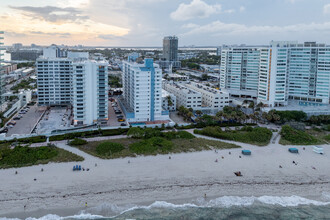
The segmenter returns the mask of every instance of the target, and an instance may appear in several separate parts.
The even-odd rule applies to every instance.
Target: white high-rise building
[[[74,123],[76,125],[86,125],[96,123],[106,123],[108,119],[108,63],[104,60],[99,61],[93,60],[84,60],[86,61],[74,62],[73,65],[73,101]]]
[[[142,122],[164,120],[168,120],[169,118],[168,112],[164,112],[162,109],[162,71],[157,64],[153,64],[153,59],[145,59],[143,64],[136,63],[127,61],[123,62],[123,101],[122,106],[128,122]]]
[[[4,32],[2,31],[0,31],[0,104],[1,106],[3,102],[3,98],[2,95],[5,91],[4,92],[3,79],[5,71],[3,67],[4,54],[3,51],[4,50],[3,45],[4,43],[3,42],[4,36],[3,38]]]
[[[108,63],[103,60],[90,60],[88,53],[82,52],[74,52],[62,53],[57,47],[45,48],[44,55],[37,59],[36,65],[37,75],[38,97],[38,104],[42,106],[73,106],[74,118],[74,125],[87,125],[97,123],[105,123],[108,119],[108,76],[107,69]],[[61,57],[64,55],[68,55],[65,57]]]
[[[37,79],[38,97],[38,104],[42,106],[67,105],[72,104],[73,86],[72,88],[73,72],[72,66],[74,61],[78,61],[82,59],[88,59],[88,53],[84,52],[72,52],[66,57],[61,57],[61,53],[59,52],[59,48],[52,46],[44,49],[44,55],[38,58],[36,62]]]
[[[37,79],[38,97],[38,105],[42,106],[65,105],[70,105],[72,101],[72,60],[68,58],[44,57],[39,57],[36,62]]]
[[[330,94],[330,46],[313,42],[305,42],[303,45],[296,42],[289,42],[283,41],[281,42],[271,42],[270,47],[259,47],[249,48],[250,52],[247,53],[246,58],[239,52],[235,53],[231,51],[240,51],[247,50],[241,47],[225,49],[222,52],[221,70],[220,79],[220,87],[227,89],[231,95],[237,95],[237,89],[240,89],[240,95],[255,97],[248,91],[257,92],[257,100],[269,107],[284,106],[288,105],[288,100],[297,100],[325,104],[329,104]]]
[[[323,44],[317,44],[314,42],[306,42],[303,44],[299,44],[296,42],[271,42],[270,48],[261,50],[261,57],[259,81],[258,101],[262,102],[270,107],[281,106],[287,105],[289,100],[295,100],[308,101],[318,103],[329,104],[330,92],[330,47]]]
[[[259,66],[260,60],[260,51],[258,48],[248,47],[239,47],[235,48],[226,48],[222,49],[221,55],[220,74],[220,88],[230,90],[230,94],[239,96],[243,94],[244,95],[248,95],[252,97],[257,97],[258,85]]]

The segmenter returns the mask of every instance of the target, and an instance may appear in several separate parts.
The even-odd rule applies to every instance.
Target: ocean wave
[[[265,205],[269,205],[273,206],[276,205],[284,207],[293,207],[302,205],[306,205],[323,206],[330,205],[330,198],[325,201],[321,201],[313,200],[297,196],[267,196],[253,197],[225,196],[214,199],[208,201],[203,198],[198,199],[191,203],[179,204],[175,204],[163,201],[157,201],[147,206],[131,205],[120,206],[111,204],[104,204],[85,210],[79,214],[71,216],[66,217],[62,217],[55,215],[50,214],[39,218],[28,218],[25,220],[47,220],[86,219],[98,219],[109,218],[109,217],[103,217],[108,215],[103,213],[116,213],[115,216],[110,217],[112,218],[137,210],[171,209],[175,210],[176,209],[203,208],[229,208],[235,206],[249,206],[261,204]],[[0,220],[20,220],[13,218],[0,218]],[[328,198],[329,194],[328,193],[323,196]],[[99,213],[97,214],[89,214],[91,213]],[[103,215],[98,214],[102,213]]]

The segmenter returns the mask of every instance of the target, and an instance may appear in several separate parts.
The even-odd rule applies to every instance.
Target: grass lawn
[[[48,146],[42,147],[33,148],[27,147],[15,147],[15,149],[10,149],[9,146],[1,145],[0,148],[0,169],[19,167],[23,167],[36,165],[43,164],[47,164],[51,162],[58,163],[64,162],[83,161],[84,158],[60,148],[54,147],[46,147]]]
[[[77,146],[80,150],[97,157],[104,159],[111,159],[129,157],[134,157],[138,155],[145,155],[143,156],[162,154],[178,153],[187,152],[193,152],[207,150],[219,149],[223,149],[240,148],[240,146],[219,141],[216,141],[199,138],[188,139],[180,138],[169,140],[173,144],[171,148],[166,150],[167,151],[156,149],[155,151],[138,154],[134,153],[130,148],[131,144],[136,144],[144,140],[140,139],[128,138],[122,139],[114,139],[107,141],[89,142],[87,145]],[[119,152],[107,155],[101,155],[97,153],[96,149],[98,145],[105,142],[118,143],[123,145],[124,149]]]

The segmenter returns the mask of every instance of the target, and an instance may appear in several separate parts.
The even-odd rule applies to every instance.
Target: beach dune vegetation
[[[268,145],[272,136],[272,132],[268,129],[266,128],[258,127],[254,128],[247,126],[244,127],[239,130],[230,130],[228,129],[224,131],[220,127],[216,126],[217,127],[207,127],[200,130],[194,130],[194,133],[197,134],[208,136],[221,139],[229,140],[261,146],[263,146]]]

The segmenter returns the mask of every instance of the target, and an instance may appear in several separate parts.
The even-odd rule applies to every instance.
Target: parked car
[[[118,115],[117,118],[123,118],[125,116],[121,115]]]
[[[122,123],[119,125],[123,126],[126,126],[126,123]]]
[[[12,119],[14,120],[20,120],[20,117],[17,117],[17,116]]]
[[[122,112],[120,111],[115,111],[115,114],[122,114]]]
[[[119,117],[118,122],[124,122],[126,120],[122,118],[120,118]]]

